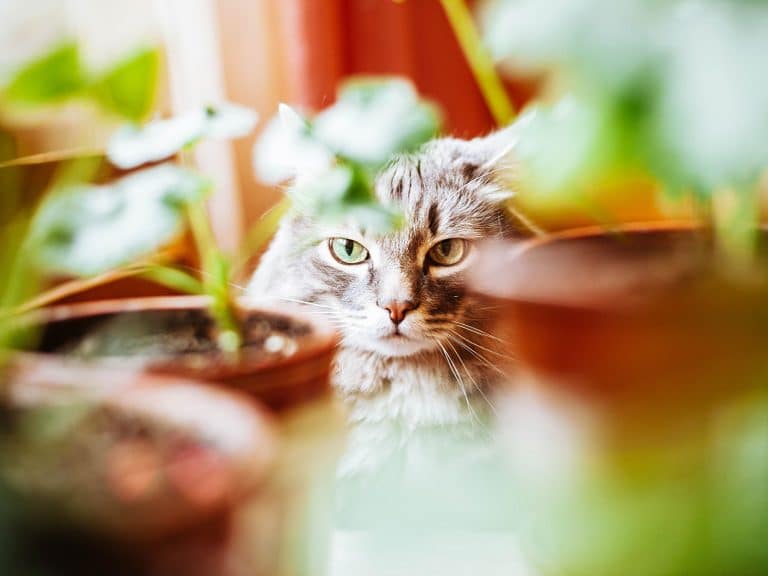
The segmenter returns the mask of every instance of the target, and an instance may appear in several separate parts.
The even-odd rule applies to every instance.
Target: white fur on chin
[[[346,339],[345,344],[350,347],[359,349],[362,351],[372,352],[387,357],[403,358],[412,356],[436,349],[435,343],[431,341],[415,339],[400,335],[395,335],[387,337],[364,339],[358,339],[353,342],[349,341],[352,339]]]

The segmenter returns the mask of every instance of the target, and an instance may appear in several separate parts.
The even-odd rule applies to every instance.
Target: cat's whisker
[[[482,337],[490,339],[500,343],[505,343],[504,340],[488,332],[474,326],[458,321],[451,322],[457,326],[458,326],[467,331]]]
[[[335,311],[336,309],[332,306],[304,300],[292,298],[282,297],[277,297],[283,301],[301,304],[319,308],[327,309]]]
[[[362,316],[356,317],[345,313],[332,306],[294,298],[278,297],[279,300],[309,306],[313,308],[314,313],[324,317],[337,329],[341,331],[358,329],[362,327],[362,323],[356,323],[355,320],[365,320]]]
[[[457,367],[451,358],[448,352],[441,342],[435,340],[435,341],[441,350],[452,373],[463,395],[469,412],[473,420],[473,424],[476,422],[481,428],[485,427],[473,409],[467,393],[466,388]]]
[[[471,374],[464,361],[459,353],[455,348],[450,340],[446,342],[454,351],[454,352],[464,368],[465,371],[476,392],[478,392],[488,405],[495,416],[496,414],[496,410],[493,404],[484,392],[481,387],[476,380]],[[461,344],[458,340],[456,343]]]
[[[457,332],[453,332],[453,335],[459,338],[467,343],[472,345],[478,349],[494,355],[505,360],[515,360],[512,356],[505,354],[484,346],[478,343],[473,341]]]
[[[505,372],[471,346],[460,340],[453,339],[453,335],[448,333],[447,338],[467,351],[482,365],[492,369],[500,375],[505,376]]]
[[[211,278],[213,276],[202,268],[193,266],[186,264],[178,264],[174,266],[178,268],[178,269],[186,271],[200,276],[201,279],[207,278]],[[226,283],[230,288],[235,288],[243,292],[247,292],[247,286],[239,284],[231,280]]]
[[[310,306],[318,309],[316,312],[320,314],[324,314],[336,316],[340,318],[356,320],[362,320],[366,317],[362,315],[353,315],[348,312],[343,312],[332,306],[309,301],[291,298],[281,297],[278,299],[285,301]]]

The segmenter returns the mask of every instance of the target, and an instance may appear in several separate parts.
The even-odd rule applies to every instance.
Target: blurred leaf
[[[309,135],[311,131],[311,126],[310,122],[291,107],[283,102],[278,105],[278,115],[281,122],[286,129],[290,131]]]
[[[69,185],[92,182],[101,172],[104,167],[104,160],[103,156],[97,155],[83,155],[60,161],[56,167],[52,178],[50,187],[63,187]]]
[[[201,137],[221,139],[235,139],[245,137],[253,131],[258,121],[258,115],[250,108],[232,104],[221,104],[216,106],[210,105],[204,108],[204,132]]]
[[[159,48],[149,47],[140,50],[126,59],[120,62],[95,83],[93,87],[94,95],[104,109],[110,110],[118,115],[134,122],[138,122],[146,118],[151,112],[157,90],[160,59]]]
[[[165,165],[138,172],[106,186],[75,185],[56,190],[45,200],[34,219],[28,248],[36,259],[36,263],[46,272],[83,276],[95,274],[120,266],[152,252],[171,240],[181,231],[186,205],[200,200],[210,188],[208,182],[198,175],[175,166]]]
[[[318,219],[333,223],[351,220],[363,228],[375,234],[383,234],[391,231],[402,225],[402,216],[399,210],[380,204],[373,192],[373,185],[367,173],[360,168],[353,165],[339,165],[325,173],[296,185],[290,194],[297,209]]]
[[[753,195],[732,189],[719,189],[713,198],[714,226],[718,234],[719,248],[734,270],[748,271],[757,246],[759,227],[759,218],[758,205]]]
[[[569,97],[551,107],[540,106],[527,111],[520,124],[520,137],[517,153],[521,163],[519,177],[526,189],[539,196],[541,201],[557,201],[563,195],[567,196],[583,188],[605,168],[609,161],[610,146],[606,132],[607,128],[599,110]]]
[[[21,202],[23,175],[20,167],[10,166],[12,167],[0,167],[0,227],[11,221],[16,214]],[[16,155],[16,144],[14,138],[8,133],[0,130],[0,164],[5,161],[12,160]]]
[[[334,154],[327,146],[313,138],[311,132],[311,124],[286,104],[280,104],[278,116],[270,120],[255,145],[253,161],[255,172],[259,179],[268,184],[277,184],[299,176],[309,177],[327,170],[335,164]]]
[[[289,194],[297,209],[314,217],[328,221],[353,220],[360,225],[378,233],[385,233],[400,225],[401,215],[390,207],[380,205],[373,189],[374,174],[395,155],[414,150],[436,135],[439,127],[439,114],[434,106],[419,99],[417,92],[408,81],[394,78],[376,79],[367,78],[348,81],[339,90],[337,102],[309,121],[286,105],[281,105],[278,117],[271,121],[254,147],[254,167],[259,177],[267,183],[276,184],[292,178],[296,180]]]
[[[261,218],[256,224],[249,229],[245,239],[238,251],[238,254],[233,264],[233,271],[236,276],[245,269],[249,262],[257,253],[260,249],[264,247],[278,228],[281,221],[291,207],[292,204],[289,198],[284,198],[265,214]]]
[[[592,112],[597,121],[588,130],[595,145],[587,155],[577,150],[576,158],[565,158],[570,164],[583,163],[583,168],[572,172],[581,179],[586,172],[599,179],[607,177],[597,169],[599,163],[607,172],[629,166],[659,178],[666,190],[677,193],[691,191],[708,198],[721,187],[734,187],[746,195],[754,195],[754,184],[768,160],[768,78],[764,73],[764,56],[768,51],[768,3],[731,0],[711,2],[627,0],[607,4],[598,0],[555,0],[543,4],[535,0],[488,0],[484,14],[486,37],[497,56],[513,65],[546,70],[557,79],[552,83]],[[561,138],[550,155],[562,159]],[[573,135],[578,143],[586,135],[581,125]],[[568,183],[577,194],[580,180]],[[565,138],[570,128],[563,126]]]
[[[163,160],[173,156],[203,138],[237,138],[245,136],[253,130],[258,118],[254,111],[247,108],[230,104],[211,106],[167,119],[150,122],[142,127],[126,126],[115,134],[109,143],[107,154],[110,162],[122,169],[131,169],[147,163]]]
[[[21,252],[22,242],[28,231],[29,223],[30,199],[24,193],[21,169],[17,167],[0,168],[0,370],[5,359],[3,350],[12,349],[22,339],[28,337],[16,330],[17,324],[6,317],[9,312],[35,292],[37,288],[37,277],[30,268],[29,256]],[[0,161],[14,157],[16,149],[14,139],[8,134],[0,130]]]
[[[434,106],[420,100],[416,91],[409,82],[399,79],[358,79],[345,83],[339,91],[337,102],[319,114],[314,120],[313,131],[315,137],[340,156],[374,169],[388,162],[394,154],[414,150],[437,134],[439,127],[439,114]]]
[[[28,233],[29,223],[29,216],[24,212],[19,212],[14,218],[0,227],[0,368],[4,359],[2,355],[2,349],[12,349],[18,346],[21,341],[27,341],[32,335],[25,330],[19,331],[17,322],[7,316],[13,309],[34,294],[38,286],[38,276],[32,268],[29,255],[22,250],[23,240]]]
[[[141,276],[159,284],[181,292],[195,295],[204,294],[205,290],[202,282],[193,275],[181,270],[165,266],[155,265],[140,274]]]
[[[71,41],[61,45],[41,58],[30,63],[16,73],[4,91],[5,99],[11,102],[21,104],[49,104],[58,103],[79,94],[86,87],[87,81],[80,58],[78,46]]]
[[[241,341],[240,327],[234,309],[233,302],[231,276],[231,264],[228,258],[221,252],[216,243],[204,202],[196,202],[189,205],[187,210],[190,224],[200,257],[202,266],[202,284],[204,293],[211,298],[210,311],[216,322],[220,337],[218,343],[219,347],[225,352],[234,354],[239,350]]]

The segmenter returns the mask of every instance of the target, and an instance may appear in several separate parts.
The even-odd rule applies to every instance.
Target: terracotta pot
[[[26,537],[31,549],[45,548],[43,568],[59,573],[109,567],[111,563],[128,563],[137,571],[153,564],[155,557],[181,535],[210,538],[210,527],[226,519],[239,504],[263,488],[276,462],[278,443],[275,422],[263,408],[242,394],[183,379],[67,362],[54,358],[15,357],[3,370],[2,404],[5,427],[1,445],[3,496],[7,498],[4,510],[15,509],[17,533]],[[100,541],[101,551],[92,558],[84,550]]]
[[[232,362],[217,352],[213,343],[215,328],[206,311],[207,298],[181,296],[101,301],[58,306],[36,312],[29,317],[43,327],[33,354],[48,358],[63,354],[79,356],[82,361],[96,361],[102,366],[108,365],[119,369],[140,367],[148,373],[178,376],[219,383],[252,396],[278,410],[294,406],[306,400],[327,398],[330,392],[329,379],[332,359],[335,351],[336,335],[331,327],[296,307],[288,306],[280,310],[242,309],[240,320],[260,329],[258,337],[264,341],[271,336],[277,337],[276,346],[282,343],[286,347],[271,354],[266,354],[257,346],[245,349],[236,362]],[[191,330],[201,341],[210,340],[210,346],[207,350],[187,352],[176,355],[157,354],[155,350],[133,352],[114,346],[102,351],[76,348],[88,335],[112,322],[116,333],[111,334],[107,328],[103,335],[111,341],[124,329],[136,332],[132,335],[140,339],[148,333],[160,341],[170,329],[184,331],[181,338],[188,338]],[[125,344],[129,346],[132,336],[128,333]],[[287,332],[296,331],[295,336]]]
[[[196,297],[171,297],[85,303],[58,306],[32,313],[27,320],[41,326],[34,350],[19,356],[26,365],[74,366],[85,372],[94,369],[105,375],[100,385],[109,387],[112,378],[134,378],[138,386],[144,378],[184,378],[208,382],[269,406],[275,415],[275,429],[280,441],[273,465],[258,488],[231,508],[221,541],[209,549],[212,556],[226,565],[215,568],[194,566],[196,557],[186,545],[173,559],[164,554],[157,573],[279,575],[322,573],[321,554],[330,535],[329,512],[334,465],[343,443],[344,416],[332,397],[329,380],[336,339],[334,330],[296,306],[277,309],[242,308],[241,319],[252,342],[234,362],[222,355],[208,340],[215,337],[215,329],[206,312],[207,299]],[[176,355],[155,354],[154,343],[164,347],[168,341],[184,340],[194,334],[192,348]],[[150,346],[143,350],[129,350],[143,335],[151,334]],[[96,345],[89,334],[101,332]]]
[[[530,242],[489,246],[480,256],[473,274],[474,289],[493,299],[499,308],[496,333],[507,342],[512,361],[506,365],[510,385],[499,410],[514,493],[518,495],[520,533],[526,552],[543,575],[593,576],[748,575],[768,571],[768,555],[761,543],[768,538],[768,384],[768,284],[765,277],[766,235],[762,235],[753,274],[736,279],[722,274],[710,232],[690,222],[623,226],[611,231],[591,229],[573,231]]]
[[[749,376],[768,368],[768,357],[763,353],[768,345],[768,276],[758,274],[744,282],[731,281],[717,271],[712,235],[695,223],[664,223],[628,225],[607,231],[594,228],[571,231],[523,243],[491,245],[484,252],[474,274],[474,288],[495,300],[502,312],[498,329],[508,341],[512,356],[530,370],[575,391],[608,400],[656,403],[661,400],[680,402],[711,401],[750,381]],[[768,262],[767,235],[762,235],[757,264]],[[687,383],[695,386],[697,394],[691,395]]]

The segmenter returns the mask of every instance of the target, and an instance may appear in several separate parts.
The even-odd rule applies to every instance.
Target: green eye
[[[350,265],[359,264],[365,261],[369,258],[369,254],[366,248],[361,244],[350,239],[340,238],[333,238],[329,240],[329,247],[332,255],[339,263]]]
[[[467,251],[467,243],[464,239],[456,238],[443,240],[434,245],[429,251],[428,256],[432,264],[443,266],[450,266],[455,265],[462,261]]]

